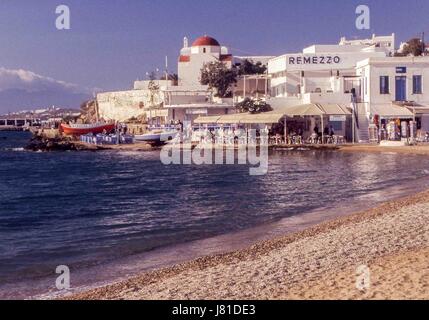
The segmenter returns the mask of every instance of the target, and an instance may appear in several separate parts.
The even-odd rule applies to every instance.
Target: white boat
[[[159,145],[167,143],[169,141],[173,140],[179,133],[177,130],[173,129],[169,129],[165,130],[153,130],[148,132],[148,133],[140,135],[135,135],[133,139],[137,142],[146,142],[150,144],[154,144]]]

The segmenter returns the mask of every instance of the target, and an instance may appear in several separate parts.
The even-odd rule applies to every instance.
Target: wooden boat
[[[90,134],[90,133],[95,134],[104,133],[102,132],[111,133],[115,128],[115,124],[113,123],[105,123],[97,122],[99,123],[89,124],[61,124],[60,126],[60,130],[65,133],[63,134],[77,136],[81,135]]]

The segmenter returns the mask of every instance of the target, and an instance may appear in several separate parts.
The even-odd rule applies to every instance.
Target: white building
[[[374,118],[379,118],[380,121],[395,118],[403,120],[412,118],[417,120],[417,128],[429,132],[429,80],[429,57],[389,57],[387,58],[371,58],[358,62],[356,68],[356,74],[361,80],[363,84],[360,94],[359,112],[366,115],[370,122],[374,124]]]
[[[242,63],[245,58],[257,62],[267,63],[270,57],[265,56],[257,57],[235,57],[228,53],[228,48],[221,46],[216,39],[206,35],[196,39],[190,47],[188,43],[188,39],[184,37],[184,42],[178,60],[178,85],[174,85],[173,81],[159,80],[154,81],[160,90],[154,94],[149,88],[150,80],[136,81],[133,90],[99,93],[97,97],[100,117],[109,120],[123,121],[144,115],[148,118],[156,118],[156,123],[167,123],[171,121],[180,121],[187,125],[192,124],[193,120],[202,115],[210,115],[234,113],[235,111],[232,98],[220,99],[213,96],[213,92],[206,86],[200,84],[201,70],[206,63],[221,61],[230,69],[235,65]]]
[[[228,67],[231,68],[233,59],[232,55],[228,53],[228,49],[226,47],[222,47],[216,39],[215,39],[206,35],[198,38],[194,41],[191,47],[188,47],[188,40],[185,36],[183,47],[180,52],[178,64],[178,70],[179,86],[200,86],[200,78],[201,70],[206,63],[221,61]]]
[[[374,35],[372,39],[356,40],[347,40],[343,37],[338,45],[314,45],[304,49],[302,53],[284,55],[271,59],[268,64],[268,71],[271,78],[270,84],[271,102],[274,107],[282,107],[312,104],[326,105],[337,104],[348,107],[356,111],[355,122],[355,136],[356,140],[369,141],[368,127],[372,124],[381,125],[380,119],[387,121],[394,119],[412,119],[417,116],[418,128],[429,131],[427,117],[422,114],[428,110],[424,107],[429,106],[429,85],[424,79],[429,77],[429,57],[405,57],[401,58],[393,57],[395,45],[395,34],[390,36],[378,37]],[[351,117],[347,120],[343,117],[343,123],[339,123],[334,115],[326,119],[325,124],[334,126],[337,131],[350,136],[352,130]],[[309,134],[313,127],[322,125],[317,120],[313,119],[312,123],[305,128]],[[416,106],[417,115],[410,111],[410,106]]]

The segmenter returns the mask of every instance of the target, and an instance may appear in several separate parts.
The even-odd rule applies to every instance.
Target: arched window
[[[203,48],[203,53],[206,53],[206,48]]]

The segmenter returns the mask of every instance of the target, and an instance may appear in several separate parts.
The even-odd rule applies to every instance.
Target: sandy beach
[[[406,299],[429,299],[429,190],[413,196],[386,203],[376,208],[324,223],[310,228],[304,231],[257,244],[247,249],[221,255],[205,257],[179,265],[139,275],[126,281],[74,295],[69,299]],[[357,278],[362,275],[358,268],[363,266],[368,270],[369,278],[365,278],[365,287],[356,286]]]
[[[426,144],[410,146],[381,146],[377,144],[371,144],[373,145],[365,144],[357,144],[353,145],[349,144],[345,145],[339,147],[339,150],[345,152],[374,152],[376,153],[391,152],[403,154],[429,155],[429,145]]]

